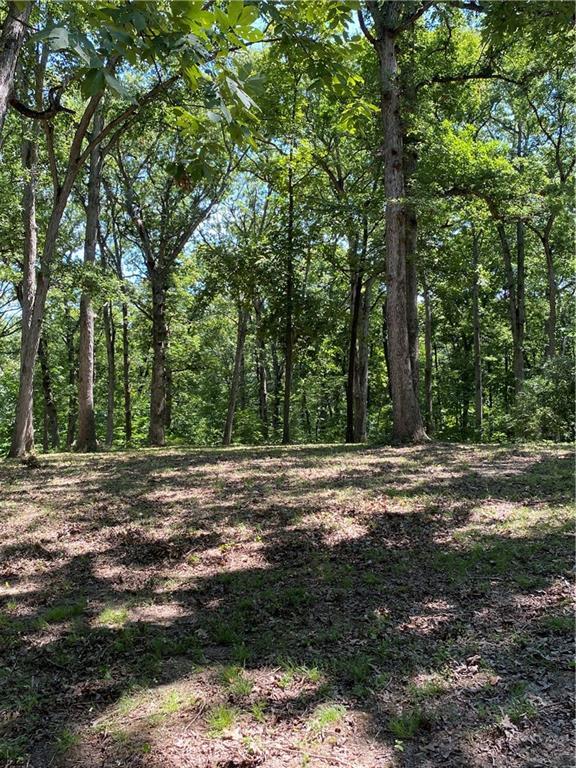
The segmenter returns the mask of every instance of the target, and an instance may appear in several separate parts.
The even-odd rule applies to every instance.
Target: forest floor
[[[329,446],[209,450],[166,449],[81,456],[49,455],[33,468],[0,460],[0,766],[95,768],[318,768],[563,767],[572,766],[573,621],[572,616],[572,456],[569,447],[482,447],[434,444],[406,449]]]

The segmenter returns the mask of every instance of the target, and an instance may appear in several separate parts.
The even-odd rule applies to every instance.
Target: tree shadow
[[[264,451],[207,455],[128,458],[118,467],[112,457],[98,457],[95,473],[76,492],[71,520],[59,518],[48,538],[35,528],[36,539],[2,546],[2,559],[18,609],[7,607],[0,627],[5,659],[3,694],[8,712],[0,732],[6,764],[24,754],[32,765],[154,765],[155,749],[164,765],[255,765],[294,738],[298,749],[322,754],[318,765],[338,759],[336,732],[314,730],[319,705],[345,705],[352,721],[337,726],[346,733],[354,765],[436,766],[482,765],[482,743],[496,766],[544,765],[553,741],[560,761],[568,754],[570,708],[565,704],[572,644],[566,617],[567,574],[572,554],[566,518],[540,517],[541,509],[566,500],[566,457],[523,455],[479,453],[477,466],[455,449],[431,447],[379,453],[375,451],[282,452],[269,458]],[[168,686],[195,686],[205,697],[169,723],[142,703],[135,718],[119,713],[122,701],[135,690],[146,690],[152,699]],[[262,754],[209,734],[208,715],[217,704],[234,709],[245,735],[262,728],[253,710],[260,703],[268,735]],[[240,694],[219,678],[224,666],[243,668],[254,689]],[[55,465],[44,479],[24,478],[32,494],[64,488]],[[188,752],[209,744],[205,763],[193,761]],[[113,482],[132,493],[129,504],[114,495]],[[484,521],[476,511],[489,501],[496,516]],[[66,745],[65,733],[80,734],[80,743]],[[356,494],[341,496],[351,486]]]

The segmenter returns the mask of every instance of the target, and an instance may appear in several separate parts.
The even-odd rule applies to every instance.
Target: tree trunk
[[[384,173],[386,240],[387,292],[387,319],[389,370],[392,398],[393,424],[393,440],[400,443],[420,442],[426,439],[418,402],[414,389],[410,353],[408,326],[406,268],[405,189],[403,166],[403,153],[402,126],[400,116],[400,97],[394,32],[384,26],[378,40],[382,110]]]
[[[151,389],[150,408],[149,443],[153,446],[161,446],[165,445],[166,421],[166,365],[168,341],[168,330],[166,316],[166,294],[167,288],[162,269],[157,267],[149,270],[152,290],[152,320],[153,342],[153,359]]]
[[[94,400],[94,313],[90,294],[82,293],[80,304],[79,372],[78,407],[78,435],[75,448],[80,452],[92,452],[98,449],[95,420]],[[84,264],[93,265],[95,261],[98,229],[99,211],[101,164],[102,160],[99,144],[91,151],[90,158],[84,251]],[[103,125],[102,111],[98,110],[93,119],[93,132],[99,133]]]
[[[103,309],[103,322],[105,335],[107,360],[107,407],[106,430],[106,446],[109,447],[113,444],[114,436],[114,422],[116,375],[115,348],[115,340],[116,332],[112,310],[112,302],[106,302]]]
[[[51,378],[46,340],[41,334],[39,345],[38,355],[41,367],[41,375],[44,400],[45,426],[45,433],[44,445],[46,451],[48,447],[58,448],[60,441],[56,406],[53,395]]]
[[[368,393],[369,337],[370,303],[373,278],[371,276],[366,282],[362,297],[358,325],[357,349],[354,384],[354,432],[355,442],[363,442],[367,441]]]
[[[516,226],[517,234],[517,289],[516,294],[517,298],[516,319],[517,328],[516,333],[516,342],[514,348],[514,362],[513,360],[516,396],[522,389],[525,377],[524,364],[525,309],[525,226],[523,222],[518,221]]]
[[[424,376],[426,433],[432,435],[434,431],[433,387],[433,366],[432,343],[432,309],[429,289],[425,280],[424,282],[424,301],[425,323],[425,337],[424,341],[425,349],[425,369]]]
[[[130,379],[130,359],[129,336],[129,328],[128,305],[126,301],[122,302],[122,344],[123,366],[122,374],[123,378],[124,412],[124,424],[125,440],[126,446],[130,446],[132,439],[132,421],[131,402]]]
[[[551,244],[547,232],[542,242],[543,242],[546,260],[547,274],[547,297],[549,309],[546,324],[547,339],[546,356],[549,360],[556,356],[556,334],[557,312],[556,301],[557,303],[557,288],[554,263]]]
[[[284,390],[283,413],[283,426],[282,443],[287,445],[291,442],[290,419],[290,412],[293,369],[293,351],[294,333],[293,322],[294,258],[293,249],[294,227],[294,196],[292,160],[292,150],[290,156],[290,165],[288,169],[288,209],[287,258],[286,299],[285,343]]]
[[[76,355],[74,341],[74,329],[68,307],[65,310],[66,328],[65,333],[67,354],[68,374],[68,409],[66,439],[66,449],[70,450],[73,444],[75,436],[76,420],[77,390],[77,374]]]
[[[21,3],[9,2],[7,12],[0,36],[0,137],[1,137],[4,123],[12,90],[15,71],[20,50],[26,35],[26,27],[33,4],[32,2]]]
[[[382,307],[382,337],[384,356],[387,375],[387,391],[390,401],[392,401],[392,393],[390,377],[390,371],[389,348],[388,340],[387,317],[387,296],[384,296]]]
[[[282,367],[278,358],[276,343],[273,341],[272,348],[272,363],[274,383],[274,392],[272,416],[272,425],[275,436],[277,435],[280,425],[280,397],[282,382]]]
[[[349,342],[346,389],[346,443],[356,443],[354,425],[354,381],[355,375],[358,327],[362,290],[362,283],[363,271],[357,260],[357,237],[351,237],[349,244],[349,261],[352,268],[352,276],[350,296],[350,305],[351,309],[350,320]]]
[[[236,403],[240,386],[241,378],[242,361],[248,321],[248,313],[245,307],[240,305],[238,308],[238,320],[236,346],[234,364],[229,394],[227,414],[222,441],[224,446],[228,446],[231,444]]]
[[[472,291],[473,313],[474,358],[475,384],[475,423],[476,439],[481,441],[483,436],[483,402],[482,379],[481,338],[480,313],[479,306],[479,246],[477,233],[473,230],[473,282]]]
[[[259,298],[254,301],[256,324],[256,370],[258,385],[259,417],[261,422],[262,430],[262,435],[266,441],[268,438],[268,402],[266,356],[265,338],[262,326],[262,302]]]
[[[411,374],[413,387],[416,398],[418,398],[419,376],[419,335],[418,312],[418,286],[416,260],[417,242],[417,218],[412,206],[407,206],[405,223],[406,231],[406,304],[408,339]]]

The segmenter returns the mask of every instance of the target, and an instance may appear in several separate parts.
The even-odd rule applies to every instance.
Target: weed
[[[232,727],[236,721],[239,715],[238,709],[225,704],[221,704],[213,707],[208,714],[206,720],[210,735],[215,736],[220,734]]]
[[[310,723],[310,729],[317,734],[321,734],[331,726],[341,721],[346,713],[346,708],[340,704],[332,704],[326,703],[317,707]]]

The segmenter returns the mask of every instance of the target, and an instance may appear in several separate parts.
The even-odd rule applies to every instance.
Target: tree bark
[[[96,430],[94,404],[94,329],[95,320],[91,296],[87,293],[83,293],[80,302],[79,370],[78,409],[78,435],[75,449],[80,452],[92,452],[98,449]],[[84,263],[91,266],[95,262],[100,204],[101,151],[98,144],[91,152],[90,157],[84,252]],[[95,134],[100,132],[103,122],[101,109],[94,115],[93,130]]]
[[[424,340],[425,352],[424,386],[425,394],[425,421],[427,435],[432,435],[434,431],[433,383],[433,365],[432,342],[432,308],[429,289],[424,279],[424,301],[425,323],[425,336]]]
[[[247,330],[248,316],[248,310],[243,306],[239,304],[238,311],[238,322],[234,364],[231,381],[229,394],[227,414],[223,435],[223,445],[227,446],[231,445],[235,411],[238,394],[240,386],[241,378],[242,361]]]
[[[387,323],[389,358],[389,373],[392,396],[393,426],[393,440],[399,443],[421,442],[426,439],[418,402],[414,389],[410,353],[408,326],[406,264],[405,189],[403,166],[403,135],[400,114],[400,96],[394,31],[376,20],[379,27],[377,45],[380,63],[380,75],[382,110],[384,173],[386,240],[387,296]]]
[[[479,301],[479,250],[478,235],[474,229],[472,234],[473,256],[472,264],[473,268],[473,281],[472,292],[473,314],[474,358],[475,396],[475,423],[476,439],[481,441],[483,437],[483,399],[482,376],[481,339],[481,331]]]
[[[262,435],[266,441],[268,438],[269,416],[268,415],[268,378],[266,364],[266,351],[265,338],[262,326],[262,309],[263,303],[261,299],[256,299],[254,303],[256,324],[256,369],[258,385],[259,416],[262,428]]]
[[[286,316],[285,323],[285,354],[284,377],[283,424],[282,444],[287,444],[291,442],[290,418],[291,412],[291,398],[293,367],[293,353],[294,331],[293,325],[294,257],[293,249],[294,231],[294,193],[292,159],[292,149],[290,155],[290,164],[288,170],[288,203],[287,248],[287,265],[285,305]]]
[[[417,218],[413,207],[407,204],[405,221],[406,233],[406,304],[408,339],[409,354],[412,383],[416,398],[418,398],[419,378],[419,334],[418,311],[418,285],[416,259],[417,243]]]
[[[45,451],[49,447],[54,448],[58,448],[60,443],[57,412],[56,406],[53,395],[52,384],[49,362],[47,344],[43,334],[40,338],[38,354],[41,368],[41,375],[44,400],[45,426],[45,434],[44,443]]]
[[[149,268],[152,292],[152,312],[153,358],[150,407],[149,443],[153,446],[165,446],[166,430],[166,399],[167,391],[166,370],[168,339],[168,329],[166,315],[166,297],[167,287],[162,268],[157,267],[153,268]]]
[[[373,280],[370,276],[366,282],[362,296],[358,323],[357,346],[357,351],[355,365],[354,390],[354,432],[355,442],[366,442],[368,435],[367,425],[368,419],[368,387],[369,347],[369,326],[371,290]]]
[[[106,302],[103,309],[103,321],[106,343],[107,365],[107,407],[106,430],[106,446],[109,447],[113,444],[114,436],[114,422],[116,377],[115,342],[116,332],[112,310],[112,302]]]
[[[524,337],[524,230],[523,225],[517,224],[517,266],[515,278],[512,261],[512,254],[505,226],[502,221],[497,221],[497,230],[501,244],[506,276],[506,285],[508,296],[509,313],[513,344],[513,364],[514,386],[516,396],[521,391],[524,379],[524,351],[523,347]]]
[[[132,416],[131,401],[130,378],[130,358],[129,335],[129,326],[128,305],[126,301],[122,302],[122,346],[123,366],[122,370],[123,382],[124,410],[124,424],[125,440],[126,446],[130,446],[132,439]]]
[[[363,271],[361,266],[358,262],[357,243],[357,236],[351,236],[349,240],[349,262],[352,272],[350,296],[350,308],[351,306],[346,391],[346,433],[345,437],[347,444],[356,442],[354,423],[354,383],[356,363],[358,324],[362,292],[362,285]]]
[[[556,354],[556,335],[557,313],[557,286],[552,248],[549,237],[549,231],[545,231],[542,241],[546,258],[547,282],[548,317],[546,321],[546,332],[547,336],[546,355],[548,359],[554,358]]]
[[[2,134],[3,127],[13,86],[14,77],[19,54],[26,35],[26,26],[33,6],[32,2],[21,3],[9,2],[7,12],[0,36],[0,138]]]

